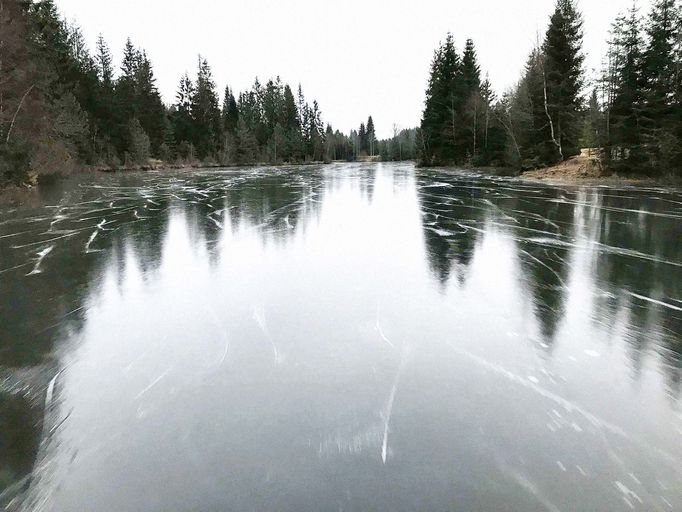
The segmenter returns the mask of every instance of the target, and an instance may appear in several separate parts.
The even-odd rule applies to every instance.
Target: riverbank
[[[587,150],[583,150],[582,154],[552,166],[521,173],[518,177],[524,181],[539,182],[554,185],[608,185],[612,186],[619,185],[658,186],[682,186],[682,180],[673,176],[654,178],[644,175],[620,175],[605,168],[597,155]]]
[[[170,163],[159,160],[150,160],[145,164],[141,164],[114,166],[99,165],[86,167],[82,170],[86,172],[92,171],[109,173],[118,172],[162,171],[167,170],[190,169],[208,169],[250,167],[294,166],[306,166],[323,165],[328,162],[316,161],[297,163],[280,163],[258,162],[247,164],[225,164],[209,162],[178,162]]]

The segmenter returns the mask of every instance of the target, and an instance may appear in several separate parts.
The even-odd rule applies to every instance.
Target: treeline
[[[631,169],[652,173],[668,171],[682,175],[682,3],[676,0],[657,0],[646,17],[641,17],[634,5],[626,15],[620,15],[613,25],[604,69],[590,100],[587,123],[589,141],[604,148],[604,157],[613,168],[626,170]]]
[[[384,162],[413,160],[417,157],[415,142],[416,144],[416,129],[399,129],[395,124],[393,128],[393,137],[389,139],[378,140],[373,119],[370,115],[366,124],[361,122],[359,130],[352,130],[349,138],[351,146],[353,149],[353,159],[368,157],[375,157]]]
[[[459,164],[504,166],[527,169],[551,165],[579,154],[582,148],[591,148],[600,153],[607,167],[624,172],[643,172],[652,175],[682,174],[682,12],[679,0],[656,0],[646,18],[641,18],[633,7],[628,16],[620,16],[614,25],[605,67],[601,75],[589,81],[584,69],[583,38],[583,20],[574,0],[557,0],[544,40],[538,42],[531,52],[518,84],[498,99],[493,92],[490,82],[482,78],[473,41],[468,40],[461,56],[457,51],[451,34],[437,50],[432,63],[423,117],[417,136],[419,158],[423,165]]]
[[[299,85],[296,94],[278,78],[263,85],[257,80],[249,91],[238,94],[227,86],[221,103],[208,61],[199,57],[196,76],[184,75],[180,81],[174,105],[165,106],[157,88],[152,63],[144,51],[127,41],[120,68],[116,71],[111,52],[101,36],[93,54],[88,50],[81,29],[62,20],[53,0],[0,0],[0,184],[33,182],[39,174],[68,171],[82,165],[113,167],[148,164],[151,157],[165,162],[204,163],[300,162],[352,158],[355,151],[348,137],[324,124],[318,102],[308,103]]]
[[[417,159],[417,149],[416,145],[417,135],[417,129],[415,128],[401,130],[394,126],[393,131],[393,138],[378,141],[378,151],[382,162],[397,161],[409,161]]]

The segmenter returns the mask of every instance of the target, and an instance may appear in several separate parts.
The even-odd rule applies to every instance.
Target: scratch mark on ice
[[[93,232],[89,238],[89,239],[85,246],[85,252],[87,253],[94,252],[96,251],[90,251],[90,246],[97,236],[98,235],[98,231],[97,230]]]
[[[551,502],[549,500],[534,483],[525,476],[516,470],[502,466],[501,467],[502,471],[506,473],[510,477],[522,488],[534,497],[543,507],[550,512],[561,512],[559,508]]]
[[[677,311],[682,312],[682,308],[665,302],[653,299],[649,297],[644,296],[630,292],[631,296],[640,300],[648,302],[664,307]]]
[[[51,253],[55,246],[53,245],[41,251],[37,254],[37,258],[36,263],[34,268],[27,276],[35,275],[42,273],[42,270],[40,269],[42,262],[47,255]]]
[[[58,378],[63,372],[65,370],[61,370],[54,376],[48,385],[46,394],[45,405],[46,410],[50,408],[53,398],[55,385]]]
[[[253,318],[267,339],[270,343],[272,347],[276,363],[278,364],[282,362],[276,345],[267,327],[266,321],[265,310],[262,305],[253,305]]]
[[[383,435],[381,456],[383,464],[386,465],[388,454],[388,437],[390,429],[390,422],[396,394],[398,388],[399,382],[408,359],[409,352],[406,348],[403,353],[400,365],[395,377],[384,415],[384,430]]]
[[[537,385],[497,364],[490,362],[476,355],[451,345],[453,350],[481,366],[512,382],[524,387],[557,404],[564,408],[567,412],[579,414],[596,427],[627,440],[650,452],[654,452],[668,463],[678,474],[680,473],[679,462],[677,458],[660,448],[651,445],[629,434],[620,427],[596,416],[578,404],[570,401],[548,390],[541,386]]]
[[[389,338],[387,338],[382,329],[378,317],[377,319],[376,326],[376,330],[377,330],[380,336],[391,348],[396,349],[395,345],[391,342]]]
[[[150,384],[139,393],[136,395],[135,400],[137,400],[140,398],[154,387],[160,382],[171,372],[172,368],[168,368],[167,370],[158,377]]]

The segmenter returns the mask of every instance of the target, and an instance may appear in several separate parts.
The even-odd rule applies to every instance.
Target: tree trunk
[[[508,125],[499,115],[495,117],[497,117],[500,122],[506,129],[513,143],[520,161],[522,160],[521,152],[513,130],[513,126],[511,116],[507,111],[507,117],[509,117]]]
[[[490,104],[486,105],[485,125],[484,146],[486,150],[488,147],[488,137],[489,127],[490,109],[489,105]]]
[[[549,112],[548,102],[547,85],[546,75],[543,62],[541,62],[543,78],[544,106],[545,112],[548,119],[551,133],[551,137],[553,142],[557,148],[559,152],[562,162],[564,159],[563,152],[560,140],[557,140],[555,134],[554,123],[551,116]]]
[[[25,100],[35,86],[33,83],[24,94],[21,99],[13,116],[12,120],[10,124],[6,138],[6,144],[9,144],[11,134],[15,124],[19,112],[22,107]]]
[[[473,142],[473,152],[472,156],[475,157],[477,148],[477,142],[478,116],[477,107],[475,107],[474,112],[474,121]]]

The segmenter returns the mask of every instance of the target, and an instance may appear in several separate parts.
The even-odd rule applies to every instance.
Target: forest
[[[89,50],[79,27],[63,20],[53,0],[0,0],[0,184],[31,184],[42,174],[65,173],[84,167],[111,169],[145,166],[151,163],[202,164],[296,163],[354,159],[360,156],[377,155],[382,147],[396,157],[413,158],[414,151],[406,146],[415,138],[408,133],[397,134],[395,151],[388,142],[377,142],[371,116],[359,131],[347,136],[323,123],[321,109],[317,102],[307,100],[300,85],[294,90],[278,77],[263,84],[257,78],[251,89],[240,93],[226,86],[221,100],[209,63],[199,55],[195,74],[180,76],[174,103],[165,106],[157,87],[152,63],[144,50],[127,41],[120,66],[116,65],[106,41],[100,36],[93,52]]]
[[[499,166],[520,169],[533,169],[552,165],[580,154],[584,147],[599,153],[603,166],[611,170],[657,176],[682,174],[682,8],[678,0],[655,0],[649,13],[641,15],[635,5],[614,21],[608,40],[608,53],[597,76],[588,76],[584,68],[583,21],[575,0],[557,0],[543,41],[538,41],[530,53],[518,84],[498,98],[488,79],[483,77],[473,40],[467,40],[462,55],[457,50],[451,33],[436,51],[432,63],[423,117],[418,134],[419,159],[423,165],[468,164],[474,166]]]
[[[394,128],[392,138],[378,141],[372,117],[346,135],[323,122],[320,104],[307,99],[300,84],[295,89],[277,77],[262,84],[257,78],[249,90],[238,92],[228,86],[219,89],[206,58],[198,57],[195,73],[181,75],[173,104],[164,104],[156,84],[153,65],[145,51],[127,40],[120,65],[115,63],[107,43],[101,36],[91,52],[78,25],[63,20],[53,0],[0,0],[0,184],[34,184],[42,174],[65,173],[81,168],[112,169],[167,165],[211,165],[326,162],[366,158],[386,161],[417,160],[424,166],[459,165],[526,170],[547,167],[580,154],[585,147],[599,154],[602,165],[611,170],[655,176],[682,175],[682,11],[679,0],[655,0],[649,13],[641,14],[635,6],[614,21],[601,71],[590,77],[584,68],[583,21],[575,0],[558,0],[543,39],[534,44],[517,84],[499,96],[481,68],[473,40],[467,40],[460,54],[450,33],[436,50],[431,66],[421,124],[415,129]]]

